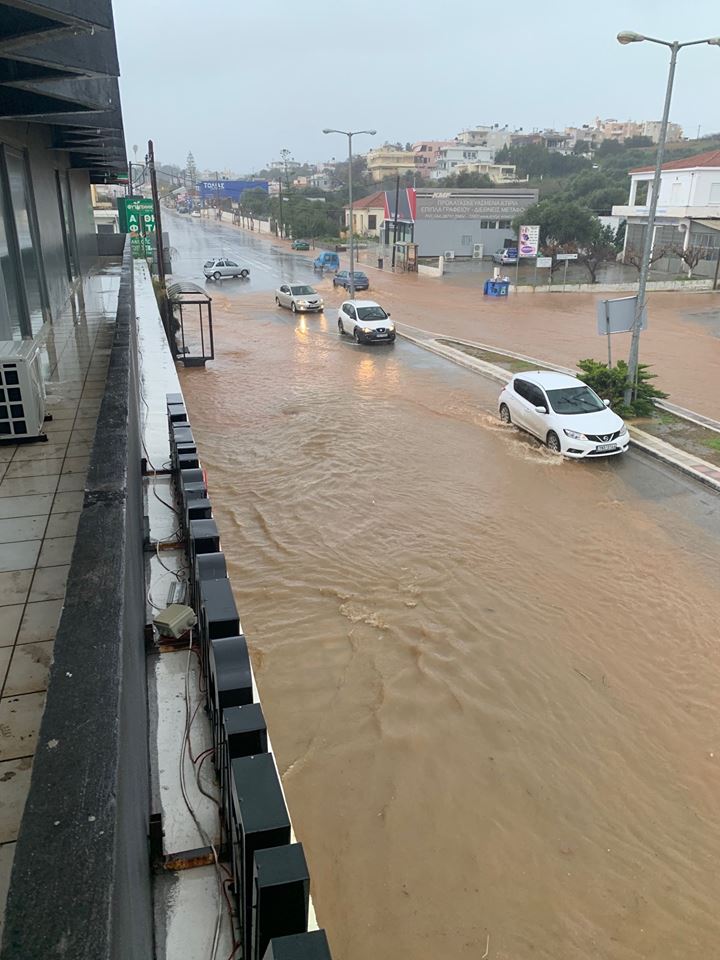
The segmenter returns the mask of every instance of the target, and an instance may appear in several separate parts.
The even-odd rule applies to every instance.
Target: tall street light
[[[680,49],[687,46],[705,44],[720,46],[720,37],[716,37],[682,43],[675,41],[670,42],[646,36],[630,31],[622,31],[617,36],[618,42],[624,45],[638,42],[647,41],[668,47],[671,53],[664,108],[659,135],[654,176],[652,182],[648,220],[639,275],[637,301],[633,322],[631,344],[628,365],[628,378],[624,399],[626,404],[630,403],[636,389],[638,370],[640,333],[642,318],[646,303],[646,288],[653,243],[653,236],[660,185],[662,164],[665,148],[670,107],[677,56]]]
[[[337,133],[347,136],[348,140],[348,160],[349,162],[348,171],[349,209],[350,231],[350,299],[354,299],[355,294],[354,277],[354,234],[353,211],[352,172],[352,137],[359,134],[366,134],[372,136],[376,135],[377,131],[373,130],[345,131],[329,128],[325,128],[322,133],[326,134]]]

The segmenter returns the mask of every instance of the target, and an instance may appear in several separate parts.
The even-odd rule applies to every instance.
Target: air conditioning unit
[[[483,256],[484,246],[482,243],[474,243],[473,248],[472,259],[482,259]]]
[[[443,255],[445,260],[454,260],[455,256],[455,252],[453,251],[445,251]]]
[[[39,364],[39,348],[34,341],[0,341],[0,443],[15,443],[25,440],[47,438],[42,432],[45,415],[45,391]]]

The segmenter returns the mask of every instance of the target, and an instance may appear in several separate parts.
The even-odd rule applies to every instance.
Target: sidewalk
[[[669,464],[694,479],[720,492],[720,468],[673,446],[631,425],[629,433],[631,444],[649,455]],[[512,375],[503,368],[463,353],[437,341],[435,337],[426,331],[404,324],[396,330],[400,336],[423,348],[465,368],[503,384],[507,383]],[[714,430],[720,431],[720,423],[670,404],[662,403],[663,407]],[[538,366],[573,373],[573,371],[555,364],[538,361],[534,358],[509,352],[512,357],[531,362],[537,362]],[[462,341],[482,349],[489,349],[486,345],[472,341]]]

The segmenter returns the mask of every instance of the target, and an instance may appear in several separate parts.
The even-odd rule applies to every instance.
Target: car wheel
[[[277,307],[279,307],[281,306],[279,298],[276,295],[275,300]]]
[[[511,417],[509,409],[506,404],[501,404],[499,412],[500,419],[503,423],[508,424],[512,423]]]
[[[213,279],[217,281],[222,278],[221,277],[222,275],[219,271],[215,271],[213,274]]]
[[[297,308],[295,302],[291,302],[291,310],[294,314],[295,313],[297,312]]]
[[[342,321],[343,320],[338,319],[338,329],[339,335],[344,335],[345,333],[344,327]]]
[[[559,454],[562,452],[560,440],[558,436],[554,431],[550,431],[547,436],[546,441],[548,449],[555,453]]]
[[[358,329],[356,326],[353,331],[353,337],[356,343],[359,345],[361,341],[359,336]]]
[[[240,273],[240,277],[242,278],[246,278],[249,276],[249,272],[247,269],[243,269]]]

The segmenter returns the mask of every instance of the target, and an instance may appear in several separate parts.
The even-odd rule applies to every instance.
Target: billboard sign
[[[548,269],[552,268],[552,257],[537,257],[536,266],[540,269]]]
[[[520,226],[519,234],[518,253],[518,258],[529,257],[537,257],[539,246],[539,225]]]
[[[117,202],[118,208],[118,219],[120,232],[129,233],[137,236],[155,232],[155,219],[152,199],[148,199],[140,197],[131,197],[127,198],[118,198]]]
[[[238,202],[245,190],[260,189],[267,193],[269,189],[269,184],[267,180],[225,180],[220,179],[214,180],[198,181],[199,197],[204,200],[227,199]]]
[[[537,199],[527,193],[517,196],[506,194],[502,196],[502,191],[490,191],[486,194],[464,194],[448,191],[422,192],[418,189],[416,193],[416,220],[433,220],[512,219],[526,210]]]

